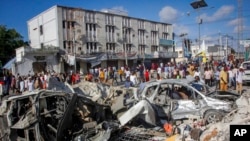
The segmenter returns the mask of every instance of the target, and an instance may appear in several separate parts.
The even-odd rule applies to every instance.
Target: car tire
[[[211,110],[212,111],[207,111],[204,116],[205,123],[207,124],[220,122],[222,120],[223,116],[219,111]]]

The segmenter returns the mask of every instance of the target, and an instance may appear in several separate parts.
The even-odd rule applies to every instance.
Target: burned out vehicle
[[[156,112],[157,117],[161,120],[178,120],[199,117],[204,119],[208,123],[212,123],[220,121],[223,117],[225,113],[232,111],[236,107],[234,102],[239,96],[232,93],[219,91],[212,91],[205,85],[184,79],[167,79],[165,80],[148,82],[143,90],[139,95],[142,99],[147,99],[153,106]]]
[[[92,139],[97,138],[105,140],[111,133],[110,130],[109,125],[113,127],[118,127],[115,122],[108,123],[110,122],[108,121],[113,119],[112,114],[109,107],[95,103],[89,99],[77,94],[71,94],[59,91],[40,90],[42,91],[32,92],[28,94],[18,95],[13,95],[8,97],[4,97],[2,104],[0,108],[0,140],[6,141],[13,140],[33,140],[40,141],[51,140],[49,141],[58,140],[62,141],[65,140],[71,140],[85,138]],[[103,136],[96,135],[102,133]],[[103,125],[105,122],[105,130]]]
[[[72,140],[83,141],[87,140],[92,141],[112,140],[120,141],[131,140],[129,141],[137,140],[135,141],[166,140],[166,135],[164,132],[151,129],[140,128],[136,126],[121,126],[110,105],[100,104],[94,101],[85,95],[73,93],[67,93],[63,91],[45,90],[40,90],[33,92],[27,93],[20,95],[12,95],[4,97],[0,109],[0,140],[3,141],[48,141],[67,141]]]

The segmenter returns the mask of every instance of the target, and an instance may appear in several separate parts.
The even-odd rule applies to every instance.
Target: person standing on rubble
[[[241,95],[242,93],[242,83],[243,85],[242,77],[244,73],[244,68],[241,66],[237,72],[236,75],[236,92]]]
[[[122,78],[124,74],[123,70],[120,68],[118,71],[119,76],[120,80],[120,82],[123,82],[123,79]]]
[[[103,69],[100,69],[99,74],[99,79],[101,83],[103,83],[105,78],[105,74]]]
[[[221,71],[220,72],[220,90],[223,91],[227,91],[228,89],[227,85],[228,81],[227,78],[228,80],[227,69],[226,67],[222,67]]]
[[[28,91],[31,92],[34,90],[34,83],[32,79],[33,78],[27,78],[29,79],[28,82]]]

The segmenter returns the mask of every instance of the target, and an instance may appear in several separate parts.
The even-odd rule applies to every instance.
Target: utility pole
[[[125,63],[127,67],[128,65],[128,61],[127,48],[127,28],[122,29],[124,30],[124,38],[123,36],[124,47],[125,59]]]
[[[173,49],[173,52],[175,52],[175,41],[174,43],[175,37],[175,33],[172,33],[172,37],[173,41],[172,45]],[[176,64],[176,57],[173,57],[174,64]]]
[[[221,55],[222,47],[221,34],[220,32],[219,34],[219,55],[218,60],[221,60]]]
[[[238,46],[237,50],[238,54],[238,59],[240,59],[240,53],[238,52],[242,52],[240,42],[242,39],[242,32],[243,24],[243,20],[241,20],[242,18],[242,0],[238,0],[238,21],[237,19],[238,23],[237,31],[238,35]]]
[[[228,35],[226,35],[226,63],[228,60]]]
[[[74,66],[74,71],[76,74],[76,51],[75,38],[75,30],[73,28],[73,42],[74,56],[75,61]]]

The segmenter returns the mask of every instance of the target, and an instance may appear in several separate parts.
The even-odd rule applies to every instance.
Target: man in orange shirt
[[[101,69],[99,73],[99,76],[100,82],[104,82],[105,76],[103,69]]]

